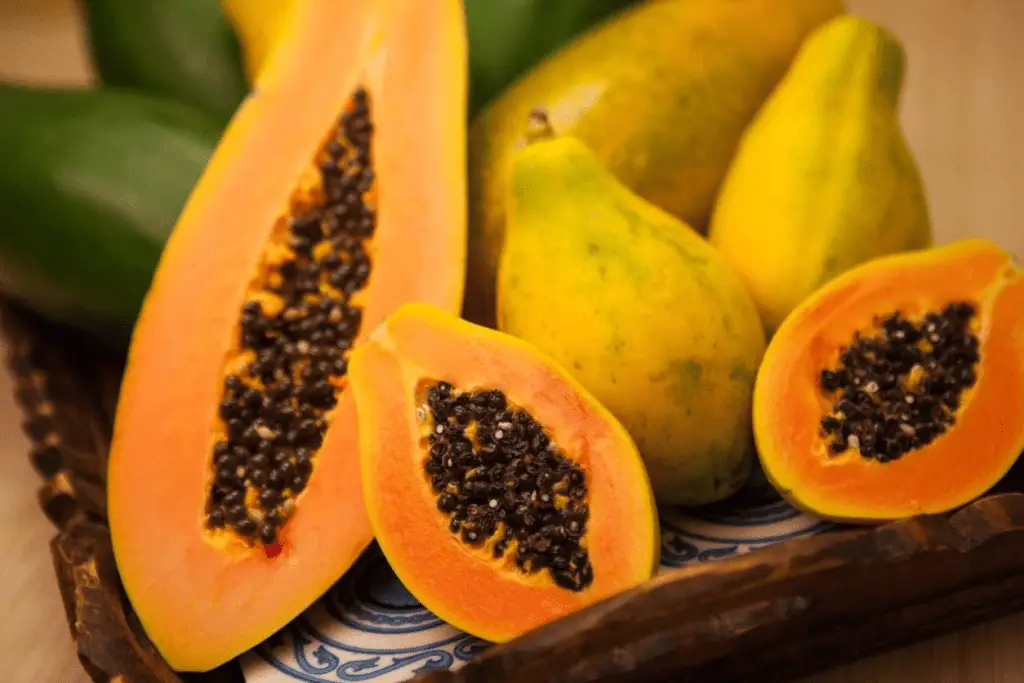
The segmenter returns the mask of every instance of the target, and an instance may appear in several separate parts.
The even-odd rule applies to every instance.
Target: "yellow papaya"
[[[621,182],[639,195],[705,233],[714,198],[745,127],[784,74],[803,39],[816,27],[843,11],[841,0],[649,0],[617,15],[554,53],[511,86],[475,119],[470,130],[470,232],[466,317],[482,324],[493,324],[497,267],[505,229],[505,192],[510,155],[524,143],[529,112],[535,107],[545,107],[555,130],[583,141]]]
[[[754,461],[751,416],[754,378],[766,344],[755,305],[731,267],[697,232],[620,184],[579,140],[538,130],[536,139],[514,156],[508,200],[508,234],[499,269],[498,325],[501,330],[534,344],[560,362],[622,422],[636,443],[645,462],[658,503],[685,505],[711,503],[731,495],[745,482]]]
[[[285,28],[291,14],[294,0],[221,0],[224,12],[239,38],[241,44],[246,75],[251,83],[256,81],[262,68],[267,61]]]
[[[904,76],[904,52],[898,40],[889,32],[864,19],[847,15],[828,22],[808,38],[788,73],[747,130],[725,180],[713,214],[709,237],[745,280],[756,301],[767,329],[771,331],[812,292],[849,268],[875,257],[930,246],[932,239],[930,219],[920,176],[896,115]]]

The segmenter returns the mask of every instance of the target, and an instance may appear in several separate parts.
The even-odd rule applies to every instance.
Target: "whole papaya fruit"
[[[284,29],[295,0],[220,0],[223,11],[238,37],[241,44],[246,76],[250,82],[255,82]]]
[[[572,40],[591,27],[604,21],[623,8],[635,4],[638,0],[518,0],[514,1],[466,0],[465,5],[470,44],[471,75],[470,88],[470,116],[474,115],[519,77],[563,44]]]
[[[223,123],[229,119],[247,91],[237,40],[217,3],[211,0],[82,0],[87,37],[98,74],[104,84],[136,89],[164,96],[198,108]]]
[[[897,111],[904,70],[904,53],[896,37],[861,17],[842,16],[821,27],[808,38],[784,79],[762,108],[744,136],[717,201],[708,238],[742,275],[759,306],[764,324],[771,331],[811,293],[847,269],[875,257],[930,246],[932,239],[930,218],[919,172],[901,129]]]
[[[745,481],[753,463],[751,408],[754,379],[766,341],[753,301],[728,263],[694,230],[624,187],[581,142],[570,137],[552,137],[539,122],[536,139],[514,155],[509,188],[507,239],[499,267],[498,329],[534,344],[562,364],[619,419],[636,442],[648,470],[656,499],[663,504],[694,505],[718,501],[736,492]]]
[[[639,1],[633,0],[465,0],[464,8],[468,34],[470,87],[468,113],[471,118],[499,93],[551,52],[622,9]],[[221,0],[224,11],[241,40],[247,73],[250,81],[254,81],[268,58],[284,26],[295,0]]]
[[[0,84],[0,150],[5,160],[0,166],[0,291],[50,318],[77,326],[116,346],[125,344],[166,240],[184,203],[218,141],[219,126],[192,108],[160,98],[113,89],[39,89]]]
[[[504,197],[510,154],[524,143],[527,117],[534,106],[544,106],[558,132],[581,139],[626,186],[704,233],[713,201],[743,130],[784,73],[803,39],[811,30],[843,11],[839,0],[650,0],[623,12],[549,56],[507,90],[474,120],[470,134],[470,233],[466,317],[483,324],[494,324],[495,273],[504,234]]]

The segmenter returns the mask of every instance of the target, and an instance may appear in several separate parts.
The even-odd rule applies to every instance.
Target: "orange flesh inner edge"
[[[384,62],[372,33],[382,30],[384,17],[371,15],[372,3],[315,1],[305,3],[279,59],[236,115],[171,237],[138,324],[123,385],[109,472],[111,526],[118,563],[127,591],[145,627],[174,667],[206,669],[271,634],[327,589],[373,538],[362,501],[354,405],[348,391],[341,392],[309,483],[283,531],[283,551],[271,560],[258,545],[218,547],[204,540],[205,506],[224,364],[236,347],[240,310],[270,234],[301,179],[313,172],[316,155],[358,86],[368,90],[375,129],[371,144],[378,189],[378,223],[369,251],[373,270],[362,296],[363,322],[357,342],[400,303],[415,298],[455,311],[462,297],[462,276],[447,264],[460,262],[464,245],[463,157],[441,149],[464,139],[460,84],[463,79],[461,21],[450,4],[411,4],[387,26],[389,60]],[[423,177],[436,172],[445,181],[431,184]],[[330,78],[294,78],[294,74],[319,74]],[[272,585],[274,596],[269,600],[260,589]],[[146,379],[158,376],[159,392]],[[441,273],[424,267],[440,263]]]
[[[502,348],[500,356],[491,355],[492,343],[445,329],[444,324],[397,317],[388,324],[394,351],[372,341],[361,349],[361,387],[377,387],[371,398],[372,407],[360,408],[365,440],[373,437],[373,443],[363,455],[369,506],[375,527],[386,531],[377,537],[398,577],[434,612],[454,625],[499,642],[650,577],[655,562],[653,533],[638,532],[645,523],[654,526],[648,492],[619,482],[635,481],[626,461],[606,456],[629,448],[601,417],[558,376],[517,347]],[[416,418],[417,390],[422,380],[451,382],[458,391],[500,387],[512,402],[527,410],[541,423],[568,457],[582,465],[586,473],[590,511],[585,541],[593,565],[594,580],[590,587],[577,593],[555,586],[547,571],[526,575],[505,564],[511,557],[494,560],[487,549],[469,548],[447,529],[448,517],[436,509],[436,498],[422,469],[426,452]],[[444,603],[432,606],[429,596],[438,596]]]
[[[866,517],[941,511],[964,500],[965,491],[979,496],[1007,471],[1024,442],[1024,343],[1024,279],[1019,274],[1005,278],[1011,267],[1006,254],[991,249],[968,247],[951,249],[947,254],[875,269],[869,275],[828,292],[813,308],[802,312],[797,327],[789,331],[794,343],[782,345],[761,379],[770,388],[771,402],[758,406],[763,422],[772,426],[768,444],[760,444],[771,479],[813,508],[867,512]],[[978,304],[978,316],[972,328],[979,338],[981,358],[976,385],[965,392],[952,429],[928,445],[887,463],[864,458],[852,450],[837,456],[827,455],[827,445],[818,432],[819,422],[833,402],[818,389],[818,372],[837,363],[840,347],[850,341],[854,329],[867,329],[875,315],[898,309],[914,318],[958,299]]]

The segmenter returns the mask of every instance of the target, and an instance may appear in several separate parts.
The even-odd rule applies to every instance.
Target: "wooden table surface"
[[[851,10],[877,20],[899,34],[908,52],[908,72],[902,114],[910,143],[922,167],[938,239],[944,241],[971,234],[992,237],[1024,259],[1024,3],[1017,0],[847,0]],[[0,571],[0,604],[5,608],[0,640],[3,679],[15,683],[69,683],[87,680],[73,654],[47,548],[52,531],[35,504],[37,480],[26,459],[28,445],[18,429],[20,418],[12,402],[10,379],[0,370],[0,546],[5,549]],[[1024,679],[1024,615],[1017,615],[806,678],[799,683],[1021,683]],[[0,0],[0,80],[82,82],[91,79],[78,22],[71,0]]]

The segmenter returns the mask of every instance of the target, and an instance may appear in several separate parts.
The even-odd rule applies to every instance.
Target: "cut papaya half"
[[[988,491],[1010,468],[1024,448],[1024,273],[1004,250],[986,239],[969,239],[941,247],[877,259],[847,272],[811,296],[784,321],[770,343],[756,381],[754,400],[755,436],[764,471],[776,488],[793,504],[819,516],[841,522],[872,523],[955,509]]]
[[[175,670],[210,670],[256,644],[287,623],[337,580],[372,540],[360,485],[355,411],[347,389],[348,355],[382,319],[405,301],[424,301],[453,312],[459,311],[464,277],[466,52],[463,10],[459,1],[306,0],[297,4],[290,26],[258,86],[237,112],[188,202],[165,249],[135,330],[120,395],[109,467],[109,517],[116,560],[128,596],[151,640]]]
[[[476,636],[500,643],[652,577],[658,562],[659,527],[650,482],[635,445],[621,424],[555,362],[524,341],[465,321],[428,304],[414,303],[401,307],[353,354],[350,377],[359,418],[362,473],[368,512],[378,543],[396,574],[413,595],[441,618]]]

